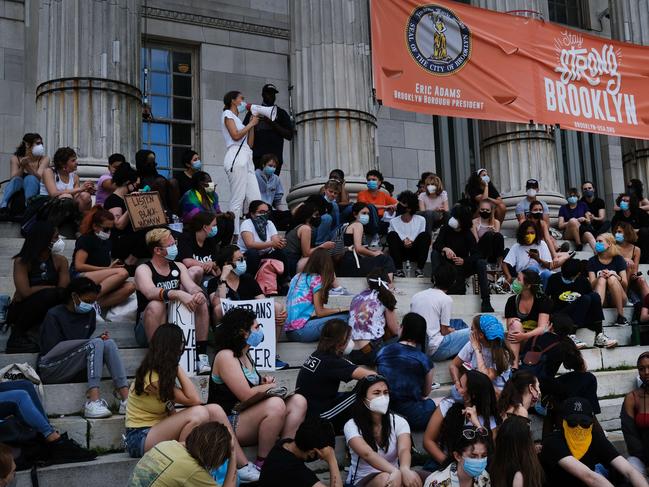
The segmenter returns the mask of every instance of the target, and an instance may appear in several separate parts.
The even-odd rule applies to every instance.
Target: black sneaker
[[[394,274],[394,277],[401,278],[405,278],[405,274],[403,270],[396,270]]]
[[[620,326],[628,326],[629,324],[629,322],[626,317],[622,315],[618,315],[615,325]]]
[[[575,249],[577,252],[581,252],[583,249],[583,244],[577,244],[579,245],[575,245]]]
[[[565,242],[559,247],[559,251],[562,252],[568,252],[570,249],[570,244],[567,242]]]
[[[489,313],[494,312],[494,309],[491,304],[489,300],[483,300],[481,304],[481,313]]]
[[[63,433],[58,441],[51,443],[51,453],[50,462],[53,464],[60,464],[84,462],[91,461],[96,459],[96,454],[80,445],[75,441],[68,437],[67,433]]]

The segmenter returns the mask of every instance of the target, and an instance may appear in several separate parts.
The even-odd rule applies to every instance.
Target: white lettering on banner
[[[620,64],[618,58],[622,57],[621,49],[615,50],[611,44],[604,44],[599,52],[595,47],[588,50],[583,47],[583,39],[581,35],[565,31],[554,41],[558,59],[558,65],[554,71],[562,74],[558,80],[544,78],[547,111],[563,113],[589,120],[593,119],[608,122],[638,125],[635,99],[634,95],[621,93],[622,77],[618,69]],[[597,127],[610,133],[615,133],[614,128],[609,126],[575,122],[575,128]],[[580,82],[583,78],[589,86],[577,86],[572,82]],[[598,89],[605,77],[607,77],[605,89]]]
[[[264,339],[259,346],[250,350],[251,355],[257,369],[262,370],[271,371],[275,370],[276,343],[275,332],[275,313],[274,298],[268,298],[264,299],[235,301],[226,299],[221,299],[221,305],[224,315],[229,309],[237,307],[247,309],[255,313],[257,320],[264,335]]]
[[[427,105],[446,106],[480,111],[484,110],[484,102],[475,100],[470,100],[462,99],[461,89],[415,83],[414,92],[405,92],[397,90],[393,90],[393,96],[395,100],[407,101]]]

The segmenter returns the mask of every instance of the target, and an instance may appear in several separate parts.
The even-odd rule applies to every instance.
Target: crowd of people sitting
[[[283,188],[276,172],[278,157],[264,154],[254,174],[232,175],[242,189],[232,211],[221,211],[217,189],[195,150],[182,155],[183,169],[169,179],[158,172],[153,151],[138,151],[134,169],[120,153],[109,156],[107,172],[96,182],[81,181],[76,171],[76,154],[71,148],[59,148],[49,163],[39,134],[26,134],[12,161],[12,177],[5,189],[0,211],[9,216],[26,200],[23,248],[13,257],[15,293],[6,314],[11,330],[7,352],[38,352],[37,370],[44,384],[87,383],[83,416],[97,420],[114,414],[99,385],[106,365],[119,401],[114,409],[125,416],[127,454],[139,459],[129,485],[148,486],[152,475],[204,485],[259,481],[261,486],[321,484],[305,463],[319,459],[327,462],[331,486],[343,484],[334,449],[335,435],[344,435],[352,460],[344,483],[355,486],[464,486],[619,485],[646,486],[649,444],[649,352],[638,357],[639,385],[625,397],[620,417],[629,454],[627,461],[607,439],[595,415],[600,413],[596,377],[588,371],[581,350],[588,347],[613,348],[619,343],[604,333],[604,325],[629,326],[628,303],[637,304],[634,320],[649,322],[649,287],[638,267],[649,260],[649,205],[640,182],[634,179],[616,200],[611,222],[591,181],[568,190],[556,226],[579,252],[587,245],[595,255],[582,261],[566,242],[559,247],[548,205],[538,198],[539,181],[528,179],[526,196],[516,208],[516,242],[507,250],[502,229],[506,208],[486,169],[478,169],[467,181],[465,198],[453,206],[438,174],[424,173],[417,189],[393,196],[380,171],[366,173],[367,187],[351,202],[342,170],[334,169],[320,191],[289,211],[282,207]],[[298,373],[295,391],[279,386],[273,376],[260,374],[250,352],[264,339],[255,313],[245,308],[222,309],[222,300],[255,300],[284,295],[274,303],[278,338],[315,345]],[[15,416],[53,445],[51,457],[80,462],[95,457],[50,426],[31,384],[15,380],[13,385],[0,384],[1,417]],[[186,340],[179,326],[168,323],[167,304],[179,301],[195,315],[195,373],[209,375],[209,394],[205,405],[192,380],[178,364]],[[130,386],[117,343],[110,336],[109,312],[117,307],[131,310],[135,341],[148,349]],[[127,194],[156,190],[169,222],[182,222],[182,233],[175,225],[135,230],[125,199]],[[237,114],[244,110],[241,94],[230,98],[223,128],[239,150],[258,120],[239,127]],[[471,276],[476,276],[481,311],[468,323],[453,317],[453,295],[464,295]],[[408,297],[409,312],[398,319],[399,278],[424,278],[429,257],[431,287]],[[352,294],[337,280],[341,277],[363,277],[367,286],[345,308],[329,304],[332,296]],[[452,385],[443,399],[434,402],[436,363],[447,360]],[[511,293],[504,308],[493,314],[494,275],[501,274],[500,289]],[[426,461],[414,454],[411,431],[422,431]],[[533,442],[530,417],[539,415],[543,424],[542,440]],[[60,233],[76,238],[71,263],[63,255],[65,242]],[[592,344],[577,338],[579,328],[592,329]],[[11,472],[0,447],[0,477]],[[242,446],[257,445],[257,458],[247,458]],[[616,309],[615,323],[606,323],[604,307]],[[162,458],[171,459],[164,473],[158,471]],[[276,370],[290,366],[276,356]],[[341,383],[357,382],[340,393]]]

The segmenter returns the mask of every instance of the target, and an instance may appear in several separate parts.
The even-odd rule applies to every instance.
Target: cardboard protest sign
[[[125,196],[125,202],[129,214],[130,220],[134,230],[162,225],[167,223],[166,215],[162,205],[159,193],[155,192],[144,192],[142,193],[132,193]]]
[[[275,310],[273,297],[268,299],[250,300],[234,301],[226,299],[221,299],[221,304],[223,312],[225,313],[232,308],[237,307],[248,309],[256,314],[257,320],[264,335],[264,339],[258,347],[250,350],[251,356],[258,370],[275,371],[276,342],[275,331]]]
[[[193,312],[189,310],[186,306],[179,301],[171,301],[168,305],[168,322],[176,324],[182,329],[185,340],[185,348],[183,353],[178,363],[189,376],[195,375],[195,353],[196,347],[195,324],[195,316]]]

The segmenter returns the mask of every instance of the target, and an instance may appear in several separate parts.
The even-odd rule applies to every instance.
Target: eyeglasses
[[[569,427],[574,428],[578,426],[579,426],[583,428],[589,428],[592,424],[592,420],[590,419],[583,418],[578,420],[576,419],[566,419],[566,422]]]
[[[462,433],[463,437],[468,440],[473,440],[477,436],[484,437],[482,438],[488,437],[489,433],[485,427],[481,427],[479,428],[468,428],[463,430]]]
[[[376,375],[370,375],[365,377],[365,379],[369,384],[373,384],[379,382],[383,382],[388,383],[387,379],[383,376],[379,374],[374,374]]]

